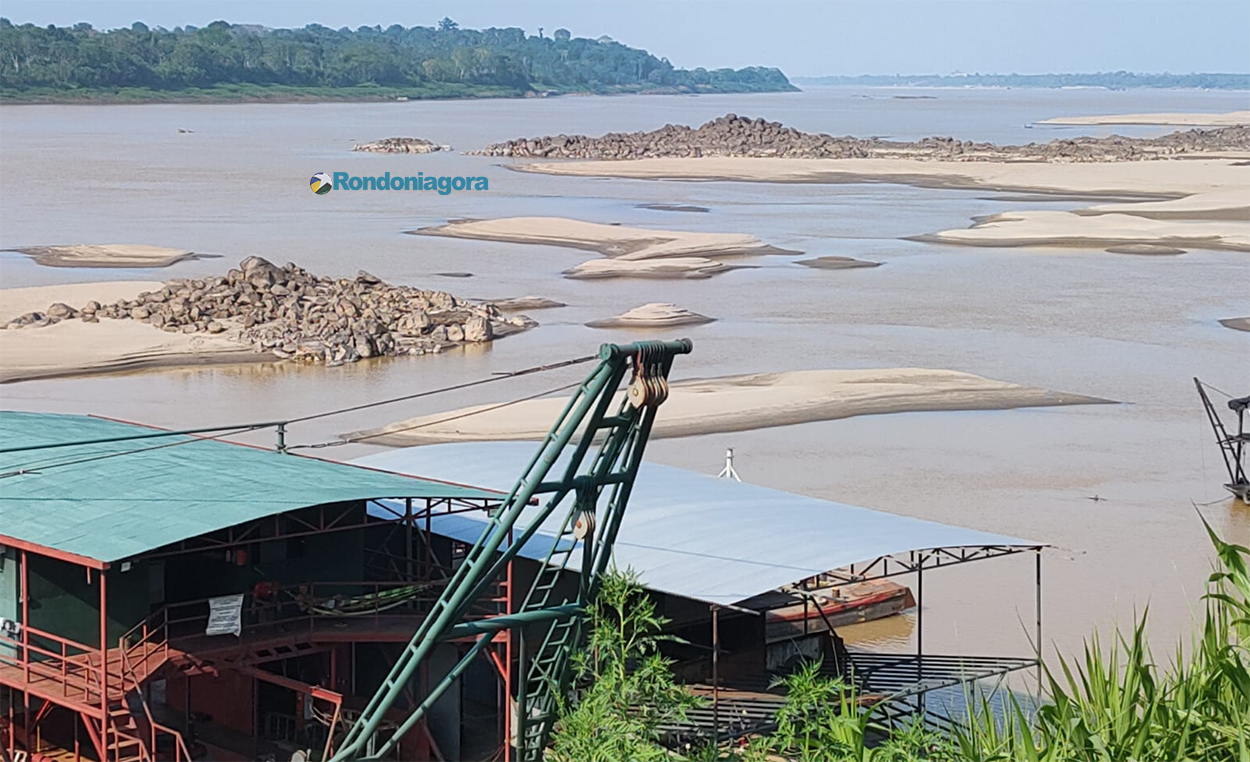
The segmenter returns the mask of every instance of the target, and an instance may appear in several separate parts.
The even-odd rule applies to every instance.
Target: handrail
[[[23,679],[29,683],[31,673],[56,681],[61,685],[63,696],[67,698],[81,693],[84,700],[90,700],[91,693],[100,694],[99,668],[90,662],[91,652],[69,656],[66,646],[74,642],[31,628],[25,642],[0,634],[0,643],[20,654],[9,657],[0,657],[0,661],[24,669]],[[61,648],[59,653],[40,646],[29,644],[29,637],[32,633],[37,637],[45,637],[59,644]],[[32,653],[47,657],[47,661],[30,659]],[[70,681],[71,674],[81,684]],[[78,656],[86,656],[84,660],[77,660]],[[57,666],[50,666],[54,661]]]
[[[171,735],[175,738],[175,762],[182,762],[184,752],[186,760],[190,761],[190,754],[180,733],[156,722],[151,712],[150,707],[142,691],[140,679],[129,659],[126,649],[120,648],[120,655],[123,684],[123,698],[130,690],[134,690],[138,695],[150,732],[150,745],[146,749],[149,760],[156,760],[157,736],[158,731]],[[130,676],[129,689],[126,682],[127,675]],[[141,740],[140,749],[144,748]]]
[[[191,762],[192,757],[182,735],[179,731],[156,722],[151,722],[153,727],[171,736],[175,739],[175,758],[174,762]]]
[[[162,607],[126,632],[118,639],[118,647],[124,657],[129,657],[142,647],[143,651],[142,660],[143,671],[142,675],[131,667],[137,684],[152,674],[155,670],[150,668],[149,663],[153,653],[159,653],[158,666],[169,659],[168,627],[168,614],[167,607]],[[136,634],[141,636],[131,644],[126,642]],[[156,645],[150,653],[147,646]]]
[[[86,653],[97,652],[101,649],[97,646],[90,646],[74,640],[57,635],[23,623],[21,628],[30,634],[52,640],[65,645],[70,646]]]

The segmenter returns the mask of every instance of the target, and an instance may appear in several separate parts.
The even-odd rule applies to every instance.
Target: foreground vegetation
[[[1044,666],[1045,697],[1035,712],[1008,695],[1005,711],[993,712],[987,696],[971,696],[969,716],[946,735],[919,726],[885,728],[871,708],[863,707],[852,687],[820,675],[818,664],[810,664],[783,680],[788,695],[773,735],[754,739],[732,752],[714,749],[685,750],[692,762],[738,759],[748,762],[907,762],[924,759],[934,762],[1250,762],[1250,549],[1222,542],[1208,527],[1217,554],[1217,568],[1209,579],[1204,615],[1190,642],[1177,649],[1167,664],[1157,663],[1147,643],[1144,613],[1130,632],[1117,633],[1109,645],[1091,637],[1079,659],[1060,658],[1057,664]],[[591,657],[580,662],[584,692],[568,708],[555,734],[553,752],[558,761],[683,759],[661,746],[658,728],[697,702],[677,685],[657,648],[663,623],[631,575],[619,575],[608,582],[592,618]]]
[[[334,30],[315,24],[299,29],[274,29],[216,21],[206,27],[151,28],[138,21],[129,28],[99,31],[84,23],[68,28],[17,25],[0,18],[0,97],[28,101],[77,100],[246,100],[364,98],[512,97],[533,94],[648,92],[762,92],[796,90],[777,68],[679,70],[664,59],[606,38],[575,38],[565,29],[532,37],[517,28],[468,30],[445,18],[437,27],[376,26]]]

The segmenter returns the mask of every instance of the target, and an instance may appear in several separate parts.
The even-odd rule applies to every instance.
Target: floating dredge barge
[[[642,452],[674,355],[689,351],[688,343],[643,342],[625,347],[609,346],[545,442],[436,446],[386,452],[349,465],[270,450],[202,437],[222,432],[168,432],[96,417],[0,412],[0,754],[11,760],[239,760],[264,759],[540,760],[553,722],[556,694],[568,686],[568,658],[580,646],[582,618],[609,563],[635,569],[686,643],[673,653],[679,674],[710,701],[669,737],[722,741],[771,728],[781,699],[769,682],[802,659],[825,655],[827,668],[890,700],[887,713],[941,715],[924,697],[939,688],[1037,667],[1035,651],[1011,659],[925,652],[923,588],[931,570],[995,557],[1035,556],[1040,644],[1040,544],[790,494],[642,462]],[[912,579],[917,603],[909,652],[877,655],[847,648],[835,632],[848,612],[838,597],[866,592],[881,612],[911,606],[882,580]],[[615,391],[628,380],[632,401],[617,405]]]

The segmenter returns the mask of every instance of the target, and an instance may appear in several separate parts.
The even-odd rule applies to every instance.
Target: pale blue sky
[[[443,0],[90,0],[2,0],[0,14],[17,23],[68,25],[83,20],[103,29],[127,25],[136,20],[160,26],[203,25],[216,20],[287,27],[318,23],[334,28],[381,24],[432,25],[446,14],[465,27],[519,26],[531,34],[566,27],[577,36],[607,36],[669,58],[678,67],[738,67],[755,64],[778,66],[789,75],[983,72],[988,73],[1080,72],[1125,70],[1145,72],[1250,72],[1250,0],[825,0]]]

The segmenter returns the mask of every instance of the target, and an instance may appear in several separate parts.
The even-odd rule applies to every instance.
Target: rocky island
[[[950,137],[931,137],[910,143],[872,138],[836,137],[821,133],[808,133],[774,122],[728,114],[695,128],[672,124],[647,132],[611,133],[598,137],[560,135],[517,139],[489,145],[473,154],[517,158],[604,160],[719,157],[815,159],[917,159],[975,161],[1020,160],[1058,162],[1134,161],[1227,150],[1250,151],[1250,127],[1241,125],[1209,130],[1195,129],[1176,132],[1158,138],[1076,137],[1016,146],[958,140]]]
[[[280,267],[260,257],[249,257],[223,277],[175,280],[162,284],[134,283],[110,304],[94,300],[66,302],[98,285],[100,294],[111,292],[104,283],[0,291],[0,307],[12,311],[10,304],[31,304],[44,294],[73,294],[51,304],[8,318],[0,343],[7,359],[3,381],[112,367],[107,359],[81,363],[74,361],[77,351],[105,340],[120,356],[146,358],[152,365],[173,355],[247,352],[260,357],[337,365],[374,357],[436,353],[461,344],[482,343],[534,326],[534,322],[523,316],[505,317],[492,305],[466,302],[446,292],[393,285],[363,271],[353,278],[318,277],[291,263]],[[55,347],[63,369],[52,373],[38,357]]]
[[[404,153],[423,154],[451,150],[451,146],[439,145],[421,138],[405,137],[394,137],[361,144],[353,145],[352,151],[361,152],[386,153]]]
[[[568,176],[671,180],[783,183],[896,183],[919,187],[988,190],[1091,200],[1095,205],[1068,211],[1050,209],[1010,211],[975,219],[971,228],[907,235],[907,239],[971,246],[1108,248],[1136,245],[1250,251],[1250,202],[1245,191],[1250,180],[1250,125],[1179,131],[1155,138],[1079,137],[1013,147],[936,137],[907,142],[806,133],[761,119],[748,119],[730,114],[696,128],[670,125],[649,132],[613,133],[601,137],[561,136],[517,140],[486,147],[483,154],[548,159],[509,166],[512,170]]]

